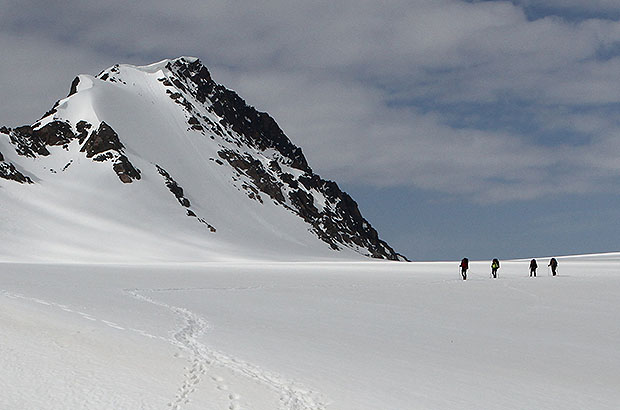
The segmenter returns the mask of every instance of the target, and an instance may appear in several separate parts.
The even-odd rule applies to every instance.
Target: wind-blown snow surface
[[[550,277],[541,258],[538,278],[528,278],[528,261],[503,262],[497,281],[489,279],[489,262],[472,262],[469,281],[461,281],[456,263],[393,263],[379,262],[171,265],[147,266],[16,264],[0,264],[0,409],[121,409],[374,410],[397,409],[616,409],[620,400],[620,321],[620,254],[560,259],[559,276]]]

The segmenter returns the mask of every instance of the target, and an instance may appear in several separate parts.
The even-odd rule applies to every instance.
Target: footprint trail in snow
[[[226,394],[228,405],[228,410],[242,410],[246,409],[241,404],[242,396],[234,391],[234,386],[227,383],[221,375],[216,374],[219,367],[233,372],[237,375],[261,385],[279,398],[279,410],[326,410],[326,404],[319,394],[249,363],[233,358],[209,348],[199,340],[209,327],[208,323],[200,316],[184,308],[169,305],[144,295],[144,293],[156,291],[147,289],[131,289],[125,291],[131,296],[141,301],[165,308],[171,311],[182,320],[182,326],[174,333],[170,342],[190,355],[190,364],[186,369],[183,381],[174,398],[168,405],[171,410],[182,410],[184,405],[189,403],[191,396],[208,373],[207,381],[213,384],[218,391]]]
[[[184,308],[169,305],[146,296],[143,293],[163,290],[141,290],[133,289],[124,291],[138,300],[170,310],[179,318],[182,324],[170,338],[156,336],[135,328],[126,328],[114,322],[96,317],[63,304],[10,292],[0,289],[0,296],[27,301],[55,308],[89,321],[99,322],[118,331],[130,331],[152,339],[158,339],[174,345],[189,355],[189,365],[185,367],[184,377],[173,400],[168,403],[168,408],[172,410],[182,410],[190,401],[192,395],[208,373],[207,382],[211,383],[215,390],[221,392],[227,403],[228,410],[247,410],[241,403],[242,395],[236,392],[233,384],[227,382],[221,375],[217,374],[217,369],[224,369],[232,372],[239,377],[250,380],[279,399],[279,410],[326,410],[326,405],[320,395],[294,382],[286,380],[279,376],[246,362],[231,357],[209,348],[199,340],[209,327],[208,323],[200,316]]]

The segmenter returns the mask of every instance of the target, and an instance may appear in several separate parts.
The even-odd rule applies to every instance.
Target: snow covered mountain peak
[[[196,57],[180,57],[145,66],[115,65],[95,76],[80,75],[73,81],[69,94],[34,124],[13,129],[0,128],[0,198],[3,209],[1,218],[3,243],[12,243],[11,249],[0,251],[0,260],[23,259],[24,254],[35,260],[102,261],[200,261],[228,259],[267,259],[350,258],[361,255],[394,260],[403,258],[378,237],[377,233],[361,215],[356,203],[333,182],[325,180],[314,174],[301,150],[290,141],[272,117],[249,106],[234,92],[214,82],[208,70]]]

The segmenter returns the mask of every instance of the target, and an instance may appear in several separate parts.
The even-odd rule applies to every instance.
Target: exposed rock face
[[[11,180],[20,183],[32,183],[32,181],[29,177],[24,175],[16,169],[13,164],[5,161],[4,156],[0,152],[0,177],[7,180]]]
[[[52,121],[42,126],[37,128],[30,126],[24,126],[13,129],[2,127],[0,132],[9,136],[9,140],[19,155],[33,158],[50,155],[49,147],[58,146],[66,148],[72,141],[77,139],[80,144],[85,140],[80,151],[86,153],[86,157],[98,162],[111,161],[113,169],[123,183],[130,183],[141,178],[140,171],[134,167],[123,152],[124,147],[115,131],[103,121],[96,131],[89,133],[93,126],[85,121],[80,121],[76,124],[75,132],[69,122],[57,121]]]
[[[123,183],[130,183],[134,180],[140,180],[141,178],[140,171],[134,167],[126,156],[121,153],[116,160],[113,165],[113,169]]]
[[[285,200],[282,190],[282,182],[264,167],[260,161],[253,158],[249,155],[243,155],[231,150],[222,150],[217,152],[221,158],[227,161],[232,167],[248,176],[258,190],[266,194],[275,201],[284,204]]]
[[[76,130],[78,134],[77,137],[79,141],[81,145],[88,136],[88,132],[92,129],[92,125],[88,123],[85,121],[79,121],[76,125]]]
[[[335,250],[340,250],[342,245],[368,249],[372,257],[397,260],[402,258],[386,243],[379,239],[377,231],[362,217],[357,204],[350,196],[342,191],[335,182],[322,180],[318,175],[310,173],[305,174],[296,179],[293,175],[284,173],[276,162],[272,162],[269,168],[264,167],[260,161],[254,159],[248,155],[244,156],[230,150],[223,150],[218,152],[219,156],[226,161],[239,172],[248,176],[257,190],[268,195],[271,199],[292,210],[312,226],[313,230],[317,236]],[[320,210],[315,203],[315,194],[322,194],[326,201]],[[261,201],[261,196],[254,190],[249,190],[248,197]],[[283,193],[287,191],[287,199]]]
[[[209,72],[198,59],[191,63],[181,58],[169,63],[167,68],[171,70],[177,77],[170,82],[175,86],[191,95],[203,104],[209,104],[213,111],[222,118],[221,125],[225,127],[229,126],[243,138],[243,142],[259,150],[274,149],[287,159],[286,164],[303,171],[312,172],[300,148],[295,146],[283,132],[272,117],[249,106],[233,91],[229,90],[213,81]]]
[[[155,165],[159,173],[164,179],[166,186],[175,197],[178,201],[181,206],[187,208],[186,215],[192,217],[196,218],[199,222],[207,226],[210,231],[214,233],[216,232],[216,228],[207,222],[204,218],[198,217],[194,211],[190,209],[191,204],[188,198],[185,197],[183,188],[179,185],[167,171],[158,165]]]
[[[20,155],[34,158],[38,156],[46,156],[50,154],[45,145],[44,141],[36,134],[31,126],[24,126],[13,129],[9,129],[4,126],[2,130],[4,134],[8,134],[10,141],[15,148],[16,152]]]
[[[101,122],[99,128],[91,134],[83,145],[80,151],[86,153],[86,158],[92,158],[97,161],[102,161],[113,160],[113,169],[123,183],[131,183],[132,181],[141,179],[140,171],[135,168],[123,153],[124,146],[120,141],[117,133],[105,122]],[[90,124],[83,122],[79,122],[77,128],[81,135],[85,133]]]
[[[33,133],[45,146],[61,146],[69,144],[75,137],[70,125],[67,123],[59,121],[53,121],[38,129],[33,131]]]
[[[188,208],[190,207],[190,203],[189,199],[185,198],[183,188],[179,186],[177,182],[173,179],[167,171],[160,166],[156,165],[157,170],[164,179],[167,187],[170,191],[177,199],[182,206]]]
[[[0,131],[8,135],[18,154],[24,156],[34,158],[38,156],[48,156],[50,153],[47,147],[52,146],[64,146],[70,143],[76,137],[68,123],[59,121],[53,121],[39,128],[34,128],[31,126],[24,126],[11,129],[4,127]]]
[[[97,131],[93,132],[83,145],[80,151],[86,153],[87,158],[91,158],[96,155],[110,150],[121,151],[124,147],[120,141],[117,133],[109,126],[104,122],[102,122]]]
[[[77,88],[80,82],[79,77],[75,77],[71,85],[70,91],[67,97],[68,97],[76,93],[77,93]]]

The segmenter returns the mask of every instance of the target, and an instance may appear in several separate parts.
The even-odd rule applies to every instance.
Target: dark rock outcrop
[[[76,137],[69,123],[59,121],[52,121],[41,127],[37,128],[28,125],[19,127],[13,129],[3,128],[3,133],[8,134],[11,143],[19,155],[35,158],[38,156],[48,156],[50,153],[47,147],[54,146],[67,146]]]
[[[105,122],[101,122],[99,128],[91,134],[83,145],[80,151],[86,153],[86,157],[98,161],[114,160],[113,169],[123,183],[130,183],[141,178],[140,170],[136,169],[123,152],[124,147],[119,138],[117,133]],[[90,124],[80,121],[77,128],[81,135],[85,135]]]
[[[275,201],[290,209],[311,225],[316,235],[333,249],[338,250],[345,246],[357,249],[367,249],[372,257],[399,260],[406,259],[397,253],[385,242],[379,239],[377,232],[361,214],[357,204],[350,196],[341,190],[335,182],[327,181],[312,173],[303,174],[296,179],[292,174],[283,172],[282,168],[272,161],[267,169],[260,161],[229,149],[218,150],[218,155],[240,173],[247,176],[252,185],[242,184],[242,188],[247,192],[249,197],[263,203],[259,191],[267,195]],[[323,197],[327,201],[320,210],[316,203],[313,192]],[[283,194],[288,190],[287,201]]]
[[[198,216],[194,211],[190,209],[191,204],[189,200],[184,195],[184,190],[173,178],[167,171],[158,165],[155,165],[159,173],[164,179],[166,186],[169,190],[183,207],[187,208],[186,215],[190,217],[196,218],[196,220],[207,227],[209,231],[214,233],[217,231],[215,227],[208,223],[205,219]]]
[[[92,124],[86,123],[88,122],[81,120],[83,121],[79,121],[76,125],[76,129],[78,133],[77,137],[80,144],[82,144],[87,137],[88,137],[88,133],[91,128],[92,130]]]
[[[259,160],[255,159],[248,155],[243,156],[236,152],[231,150],[219,150],[218,155],[225,160],[234,168],[242,172],[250,178],[256,188],[270,197],[275,201],[279,203],[284,203],[285,199],[281,189],[283,184],[268,171]]]
[[[66,96],[69,97],[74,94],[77,93],[77,88],[80,82],[79,77],[75,77],[73,81],[72,82],[69,94]]]
[[[82,146],[80,151],[86,153],[86,157],[99,162],[113,160],[112,168],[123,183],[128,183],[141,178],[139,170],[135,168],[123,153],[124,147],[115,131],[103,121],[97,130],[88,135],[93,126],[85,121],[80,121],[76,124],[77,136],[74,132],[70,124],[62,121],[54,120],[40,127],[24,126],[13,129],[3,127],[0,132],[8,135],[11,143],[19,155],[33,158],[50,155],[49,147],[58,146],[67,147],[73,140],[78,139],[79,143],[86,141]],[[10,169],[5,164],[3,174],[13,175],[17,178],[21,178],[16,170]]]
[[[47,156],[51,153],[47,149],[43,140],[39,136],[35,134],[33,128],[30,126],[24,126],[13,129],[7,129],[10,141],[19,155],[34,158],[38,156]]]
[[[15,167],[13,163],[5,162],[4,157],[0,152],[0,177],[7,180],[11,180],[20,183],[28,183],[30,184],[34,182],[28,177],[24,175],[19,171]]]
[[[158,165],[155,165],[159,173],[164,179],[166,186],[175,197],[182,206],[188,208],[191,206],[189,199],[184,196],[184,192],[182,187],[178,185],[178,184],[171,176],[167,171]]]
[[[40,128],[33,131],[33,135],[37,137],[44,145],[51,146],[63,146],[68,144],[76,137],[68,123],[59,121],[53,121]]]
[[[241,136],[247,144],[260,150],[273,149],[279,152],[284,158],[288,159],[287,164],[294,168],[307,172],[312,172],[300,148],[295,146],[288,138],[277,124],[273,118],[266,113],[257,111],[254,107],[248,106],[238,94],[214,82],[207,68],[198,60],[192,62],[182,59],[178,59],[173,62],[169,63],[167,68],[176,74],[177,78],[171,82],[178,88],[191,94],[202,104],[209,102],[213,112],[222,118],[222,125],[230,128]],[[178,80],[183,80],[187,85],[186,87]]]
[[[134,180],[140,180],[141,176],[140,171],[133,166],[133,165],[125,155],[121,154],[113,165],[113,169],[123,183],[130,183]]]
[[[110,150],[121,151],[124,147],[120,141],[118,135],[109,125],[104,122],[102,122],[97,130],[91,134],[82,147],[80,151],[86,153],[87,158],[91,158],[96,155]]]

